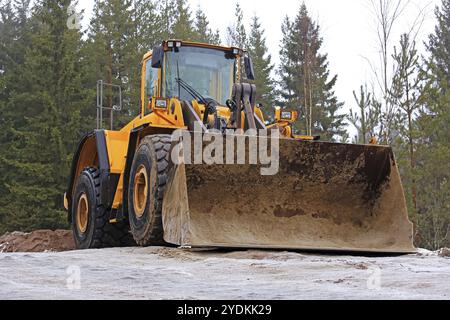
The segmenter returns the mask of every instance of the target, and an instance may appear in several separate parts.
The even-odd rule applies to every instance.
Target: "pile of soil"
[[[21,252],[46,252],[44,251],[58,252],[74,250],[75,248],[72,232],[65,230],[58,230],[54,231],[48,230],[40,230],[30,233],[14,232],[6,234],[0,237],[0,252],[8,253]]]
[[[450,257],[450,249],[448,248],[441,248],[443,249],[439,250],[439,256],[444,257]]]

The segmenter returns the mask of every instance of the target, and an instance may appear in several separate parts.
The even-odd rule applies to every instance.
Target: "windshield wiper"
[[[209,101],[205,98],[197,91],[191,86],[183,80],[180,78],[176,78],[176,81],[180,87],[181,87],[185,90],[191,95],[198,101],[202,104],[205,105],[205,111],[203,119],[203,123],[206,124],[208,121],[209,115],[215,113],[217,117],[217,111],[216,106],[220,105],[213,99],[209,99]]]
[[[207,104],[207,102],[205,98],[197,91],[191,86],[183,80],[181,78],[177,78],[175,79],[177,83],[180,87],[181,87],[192,96],[201,103],[205,105]]]

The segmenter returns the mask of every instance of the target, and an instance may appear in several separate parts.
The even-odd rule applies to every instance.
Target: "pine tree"
[[[374,98],[372,93],[368,91],[367,86],[361,86],[360,89],[359,96],[354,90],[353,92],[354,98],[359,110],[355,113],[352,109],[347,119],[357,130],[358,133],[354,140],[354,143],[361,144],[365,144],[369,143],[371,138],[375,136],[375,131],[378,126],[381,113],[381,106]]]
[[[333,89],[337,80],[337,76],[330,77],[329,65],[326,54],[321,54],[320,51],[323,41],[320,35],[320,28],[310,17],[304,3],[293,21],[286,17],[282,26],[283,39],[282,39],[280,55],[281,64],[279,72],[281,79],[281,96],[283,104],[290,109],[299,109],[302,120],[297,123],[297,128],[311,135],[321,135],[323,139],[332,140],[345,133],[344,126],[345,115],[340,114],[343,103],[339,102]]]
[[[268,118],[272,117],[274,112],[275,96],[275,85],[271,74],[274,68],[274,66],[271,61],[272,57],[268,53],[268,49],[266,44],[266,40],[264,36],[264,32],[259,21],[259,18],[255,15],[252,19],[251,31],[249,36],[248,47],[248,51],[253,61],[256,80],[252,82],[257,86],[257,94],[256,101],[262,105],[265,116]]]
[[[68,9],[74,3],[70,0],[42,0],[36,2],[32,10],[32,18],[25,22],[29,27],[27,49],[24,53],[24,62],[17,69],[9,81],[17,83],[16,91],[10,93],[6,102],[6,108],[15,111],[10,120],[7,136],[9,144],[2,144],[0,159],[1,168],[4,173],[1,180],[0,207],[0,216],[3,220],[3,231],[26,230],[37,228],[57,228],[66,226],[66,214],[63,210],[62,194],[66,186],[72,155],[80,136],[80,115],[78,108],[85,94],[81,78],[81,58],[79,49],[81,45],[81,32],[67,29]]]
[[[401,165],[403,182],[407,187],[406,192],[411,215],[415,217],[417,210],[417,188],[415,175],[416,167],[416,149],[417,129],[414,121],[416,117],[416,112],[422,102],[422,95],[421,80],[419,76],[419,56],[416,47],[415,41],[410,41],[410,36],[407,34],[403,34],[399,44],[399,48],[395,47],[393,57],[397,67],[393,77],[392,89],[390,92],[391,103],[396,107],[395,119],[396,127],[399,137],[393,144],[397,152],[398,158]]]

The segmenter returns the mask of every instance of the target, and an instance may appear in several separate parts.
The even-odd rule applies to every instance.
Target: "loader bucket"
[[[413,243],[413,227],[408,217],[404,193],[395,159],[391,148],[382,146],[352,145],[318,142],[305,142],[281,139],[279,143],[279,172],[273,176],[262,176],[260,170],[263,165],[215,165],[173,164],[170,170],[163,206],[164,240],[172,244],[189,247],[261,248],[274,249],[396,253],[407,253],[416,252]]]

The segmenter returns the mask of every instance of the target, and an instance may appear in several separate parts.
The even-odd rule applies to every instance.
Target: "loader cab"
[[[160,107],[166,107],[164,99],[176,98],[182,101],[198,100],[198,96],[216,101],[220,105],[225,106],[227,100],[231,99],[233,84],[241,80],[241,73],[245,74],[247,79],[254,79],[253,66],[250,58],[245,56],[244,63],[245,67],[241,71],[241,58],[244,58],[244,53],[241,49],[188,42],[174,41],[166,41],[160,46],[155,47],[153,51],[144,57],[142,85],[143,89],[142,98],[142,111],[144,115]]]

